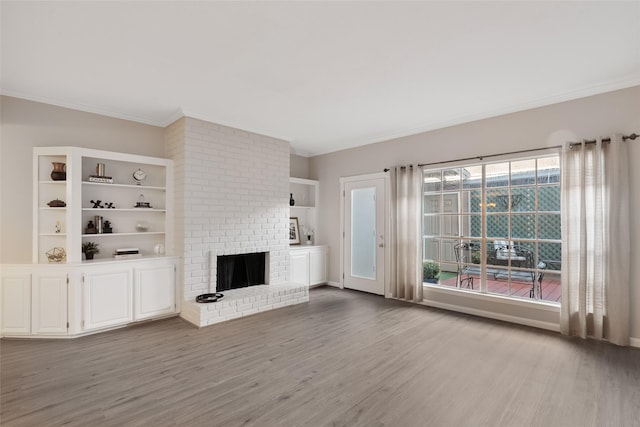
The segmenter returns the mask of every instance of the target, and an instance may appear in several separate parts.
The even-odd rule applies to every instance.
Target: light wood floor
[[[640,350],[562,337],[556,334],[390,300],[358,292],[321,288],[311,291],[311,302],[198,329],[176,318],[72,340],[1,340],[1,426],[18,426],[326,426],[640,426]]]

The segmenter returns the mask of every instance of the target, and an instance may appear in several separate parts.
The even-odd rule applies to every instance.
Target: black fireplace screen
[[[265,284],[265,267],[266,251],[260,253],[256,253],[220,256],[217,257],[217,272],[216,291],[219,292],[232,289]]]

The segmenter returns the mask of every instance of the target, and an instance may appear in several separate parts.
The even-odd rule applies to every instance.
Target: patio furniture
[[[540,287],[547,264],[541,260],[535,267],[534,255],[533,251],[525,247],[517,245],[511,245],[506,241],[496,240],[493,244],[493,250],[489,251],[487,262],[488,267],[487,272],[493,274],[495,280],[508,279],[510,275],[512,281],[531,282],[530,298],[534,298],[536,294],[536,281]],[[519,268],[527,269],[527,271],[499,268],[499,266],[509,266]],[[537,266],[538,272],[534,271]]]
[[[466,283],[466,287],[473,289],[473,283],[474,275],[480,275],[480,267],[479,265],[475,267],[467,264],[473,264],[473,253],[477,253],[479,260],[480,246],[473,243],[464,242],[454,245],[454,249],[457,263],[457,285],[461,288],[463,283]]]

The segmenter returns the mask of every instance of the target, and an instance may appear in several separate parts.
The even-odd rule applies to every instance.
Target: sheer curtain
[[[604,339],[619,345],[628,345],[630,330],[630,305],[629,301],[630,287],[629,189],[627,145],[620,136],[614,136],[608,144],[600,140],[593,144],[583,144],[572,149],[567,145],[563,155],[562,204],[563,220],[561,332],[565,334]]]
[[[391,179],[391,221],[392,235],[391,258],[391,291],[392,297],[414,301],[422,301],[423,297],[422,280],[421,218],[422,184],[423,180],[421,167],[410,165],[393,167],[390,171]]]

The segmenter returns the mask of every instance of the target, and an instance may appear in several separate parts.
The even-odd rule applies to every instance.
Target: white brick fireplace
[[[198,326],[202,326],[284,305],[308,301],[308,288],[289,284],[288,200],[290,148],[288,142],[191,118],[185,116],[167,127],[165,135],[167,155],[174,160],[175,208],[175,252],[184,254],[182,274],[183,292],[182,317]],[[268,284],[226,291],[224,301],[201,305],[195,302],[196,295],[216,291],[216,256],[246,253],[268,252]]]

